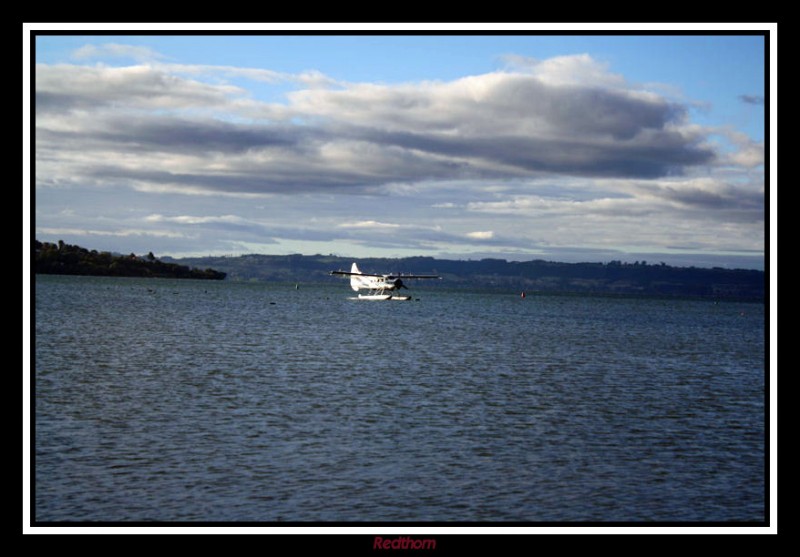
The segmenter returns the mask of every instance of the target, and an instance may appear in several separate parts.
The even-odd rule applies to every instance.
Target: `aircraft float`
[[[354,261],[350,271],[331,271],[330,275],[341,275],[350,277],[350,286],[354,291],[367,290],[367,294],[360,294],[354,299],[369,300],[394,300],[403,301],[410,300],[412,296],[396,294],[401,289],[407,289],[403,281],[410,279],[442,279],[437,275],[391,274],[376,274],[364,273],[359,270],[357,265]]]

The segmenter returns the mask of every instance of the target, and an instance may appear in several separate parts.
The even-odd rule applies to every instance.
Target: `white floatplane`
[[[350,286],[354,291],[367,290],[368,294],[360,294],[354,299],[371,300],[394,300],[403,301],[410,300],[411,296],[396,294],[400,289],[407,288],[402,281],[406,279],[440,279],[441,277],[437,275],[383,274],[374,274],[364,273],[359,270],[357,265],[354,261],[350,272],[344,271],[331,271],[330,275],[344,275],[350,277]]]

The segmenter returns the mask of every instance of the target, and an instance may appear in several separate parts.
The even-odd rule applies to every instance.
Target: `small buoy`
[[[524,299],[526,296],[525,292],[523,291],[521,294],[521,298]]]

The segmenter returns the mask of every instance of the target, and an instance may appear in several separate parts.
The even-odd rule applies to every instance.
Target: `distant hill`
[[[358,258],[359,267],[366,272],[436,273],[446,280],[425,283],[424,288],[457,287],[502,288],[516,291],[639,295],[763,301],[765,297],[765,272],[756,270],[684,267],[638,262],[632,264],[613,261],[606,263],[560,263],[541,260],[513,262],[502,259],[484,259],[477,261],[446,260],[429,257],[410,257],[401,259],[378,258]],[[254,254],[234,257],[215,257],[163,259],[201,267],[211,266],[226,272],[230,280],[245,281],[331,282],[342,280],[328,275],[331,270],[349,270],[353,259],[328,255],[259,255]]]
[[[40,242],[36,240],[34,244],[35,252],[35,273],[40,274],[140,277],[205,279],[220,280],[225,278],[226,273],[207,268],[203,271],[182,265],[160,261],[151,253],[144,257],[139,257],[134,254],[126,255],[116,255],[106,252],[90,251],[79,246],[65,244],[62,240],[57,244]]]

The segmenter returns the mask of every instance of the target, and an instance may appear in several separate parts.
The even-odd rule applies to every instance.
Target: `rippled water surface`
[[[38,521],[752,521],[764,520],[764,309],[763,305],[668,300],[518,295],[414,289],[418,302],[354,302],[346,283],[318,288],[218,282],[39,276],[35,292],[35,516]]]

